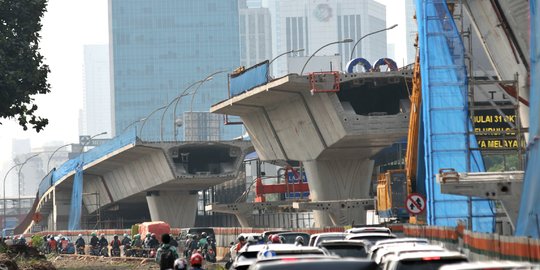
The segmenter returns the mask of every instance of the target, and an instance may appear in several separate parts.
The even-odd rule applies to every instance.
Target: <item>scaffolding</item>
[[[85,224],[86,224],[85,228],[90,229],[102,229],[101,214],[100,196],[98,192],[93,192],[95,193],[82,193],[83,197],[86,196],[91,198],[85,203],[86,207],[86,209],[90,209],[95,208],[95,211],[91,213],[87,212],[87,213],[88,214],[84,215]]]

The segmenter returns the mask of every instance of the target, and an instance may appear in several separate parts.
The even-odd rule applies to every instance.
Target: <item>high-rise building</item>
[[[249,67],[266,60],[270,60],[272,57],[272,44],[271,21],[269,9],[260,7],[256,8],[249,8],[245,0],[241,0],[239,8],[239,24],[240,46],[240,62],[242,66]]]
[[[205,78],[214,72],[223,70],[232,71],[240,65],[238,10],[237,0],[211,0],[189,1],[164,0],[158,1],[131,0],[109,0],[109,16],[111,64],[111,83],[113,91],[113,132],[118,136],[130,125],[139,127],[139,135],[142,139],[155,141],[176,139],[183,140],[183,130],[177,130],[183,111],[208,111],[211,105],[228,97],[228,85],[226,73],[215,74],[212,80],[194,86],[188,93],[199,87],[191,107],[191,97],[183,97],[178,104],[177,115],[173,117],[174,104],[164,113],[164,107],[177,97],[190,85]],[[241,135],[241,126],[226,126],[221,128],[221,139],[230,139]],[[172,137],[176,132],[177,138]],[[144,123],[144,130],[140,130]]]
[[[355,42],[359,40],[363,35],[386,28],[386,10],[385,6],[373,0],[337,0],[333,1],[323,0],[298,0],[294,1],[282,0],[269,1],[263,1],[263,6],[268,7],[272,16],[273,42],[273,56],[294,49],[305,49],[298,56],[309,56],[321,47],[329,43],[349,38],[354,40],[354,42],[329,46],[317,53],[317,55],[341,55],[341,63],[333,63],[334,70],[342,70],[344,66],[350,59],[351,52]],[[386,39],[386,32],[366,37],[356,48],[352,57],[362,57],[373,63],[379,59],[387,56]],[[278,77],[287,73],[287,57],[282,57],[273,63],[273,74]]]
[[[414,18],[415,14],[415,7],[414,0],[405,0],[405,10],[406,18],[405,16],[406,24],[406,44],[407,60],[407,64],[413,63],[415,60],[416,52],[416,48],[414,45],[417,32],[417,26],[416,22]]]
[[[94,135],[103,132],[107,132],[107,136],[111,136],[112,132],[110,79],[109,58],[109,50],[108,45],[84,45],[84,75],[82,128],[81,135]]]

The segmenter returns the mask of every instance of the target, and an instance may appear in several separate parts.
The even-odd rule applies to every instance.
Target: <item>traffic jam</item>
[[[501,261],[479,261],[471,262],[467,256],[461,252],[449,250],[441,245],[432,243],[424,238],[400,238],[387,227],[371,226],[351,228],[343,232],[329,232],[310,235],[303,232],[279,231],[268,231],[261,234],[253,233],[246,233],[238,235],[236,243],[231,243],[230,256],[226,261],[225,268],[238,270],[249,269],[257,270],[320,269],[390,270],[438,270],[509,269],[540,269],[540,266],[525,262]]]

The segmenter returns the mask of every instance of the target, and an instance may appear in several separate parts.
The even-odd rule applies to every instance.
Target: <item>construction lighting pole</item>
[[[153,111],[148,115],[144,119],[141,125],[141,128],[139,130],[139,135],[142,139],[142,132],[146,122],[153,114],[160,110],[164,109],[167,106],[162,106],[158,108]]]
[[[11,171],[12,170],[18,166],[22,165],[20,164],[16,164],[9,169],[5,175],[3,181],[3,228],[6,228],[6,184],[5,186],[6,180],[8,175]]]
[[[282,56],[287,54],[301,52],[305,50],[303,49],[299,49],[295,50],[291,50],[280,54],[274,58],[269,62],[269,65],[277,59]]]
[[[387,28],[372,32],[365,35],[360,38],[354,45],[351,51],[351,54],[349,60],[351,60],[353,59],[354,51],[356,47],[361,41],[363,39],[371,35],[381,32],[389,30],[394,28],[398,26],[398,24],[395,24]]]
[[[139,119],[134,121],[127,126],[123,129],[122,134],[130,127],[137,123],[145,120],[145,118],[141,118]]]
[[[32,155],[28,158],[22,163],[21,164],[18,171],[18,214],[20,217],[21,213],[21,176],[21,172],[24,165],[31,159],[39,155],[40,153]]]
[[[324,48],[331,45],[335,44],[348,43],[353,42],[353,40],[351,39],[344,39],[344,40],[332,42],[325,45],[321,47],[312,54],[305,63],[301,71],[300,75],[303,75],[303,71],[304,71],[308,63],[315,55],[318,52]]]
[[[194,111],[193,110],[193,104],[195,96],[200,87],[206,82],[212,80],[214,76],[218,74],[227,72],[227,70],[221,70],[216,72],[215,72],[209,75],[204,79],[203,80],[197,87],[194,91],[192,97],[190,105],[190,112]]]
[[[61,148],[72,145],[71,142],[70,144],[66,144],[59,147],[52,153],[48,160],[47,165],[47,174],[49,171],[49,165],[52,158],[58,150],[59,151]]]

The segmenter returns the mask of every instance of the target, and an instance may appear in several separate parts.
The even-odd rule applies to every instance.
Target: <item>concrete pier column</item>
[[[188,227],[193,227],[195,223],[195,219],[197,210],[197,203],[198,197],[197,193],[192,194],[187,191],[151,191],[147,193],[146,198],[152,221],[162,221],[167,222],[170,226],[175,228]]]
[[[368,199],[374,161],[367,159],[347,159],[345,160],[321,160],[305,161],[304,164],[310,188],[311,198],[313,202],[335,200],[358,199]],[[315,226],[339,226],[355,224],[364,224],[366,220],[366,214],[364,209],[344,209],[336,211],[314,211]]]
[[[54,199],[53,208],[52,227],[54,231],[61,230],[68,230],[68,225],[70,208],[71,200],[71,189],[63,189],[55,188],[53,195],[53,201]]]

